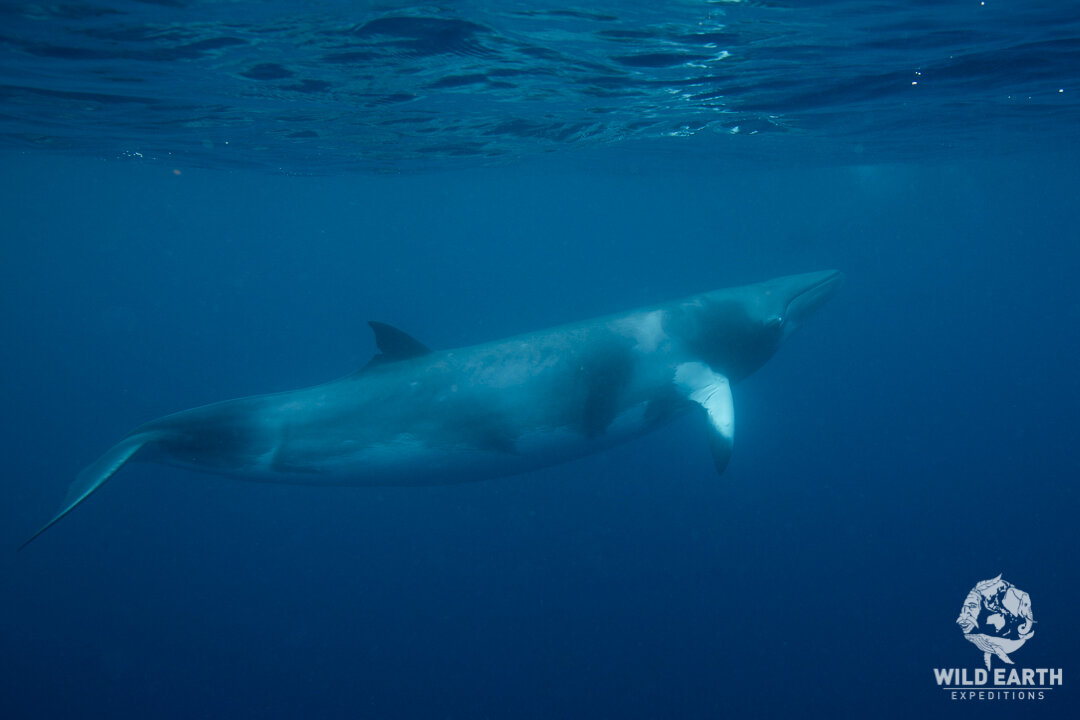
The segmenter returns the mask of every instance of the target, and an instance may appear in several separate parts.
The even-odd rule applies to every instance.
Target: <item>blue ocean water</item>
[[[1069,716],[1076,713],[1077,553],[1080,316],[1077,202],[1080,198],[1080,9],[1068,2],[595,2],[587,6],[544,3],[102,2],[0,5],[0,192],[5,473],[0,564],[0,715],[4,717],[396,718]],[[700,425],[690,416],[640,441],[566,465],[498,481],[437,488],[310,488],[253,484],[135,463],[24,551],[14,549],[56,511],[74,475],[138,423],[213,400],[315,384],[361,367],[376,350],[365,320],[390,321],[435,348],[456,347],[779,275],[834,267],[846,272],[846,287],[760,371],[735,388],[737,442],[731,466],[717,478]],[[954,622],[969,589],[999,573],[1031,595],[1037,632],[1013,657],[1019,667],[1064,669],[1064,683],[1039,700],[954,700],[935,684],[932,668],[983,666]]]

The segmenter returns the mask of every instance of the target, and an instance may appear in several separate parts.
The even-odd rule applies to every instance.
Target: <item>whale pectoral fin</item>
[[[722,474],[730,459],[733,445],[734,425],[734,415],[733,402],[729,380],[702,363],[692,362],[678,365],[675,375],[675,383],[682,393],[689,399],[702,407],[707,415],[709,434],[709,444],[717,472]]]
[[[140,448],[156,436],[152,433],[142,433],[124,439],[114,446],[96,461],[82,470],[70,487],[64,501],[64,506],[53,518],[20,546],[19,550],[24,548],[65,516],[102,485],[126,463]]]

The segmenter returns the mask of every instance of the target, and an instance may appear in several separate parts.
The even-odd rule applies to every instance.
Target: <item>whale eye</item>
[[[779,316],[774,316],[768,319],[765,324],[767,328],[774,329],[778,329],[783,326],[784,318],[778,315]]]

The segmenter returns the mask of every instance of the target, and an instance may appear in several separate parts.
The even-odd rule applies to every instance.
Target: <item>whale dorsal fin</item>
[[[367,322],[374,332],[376,344],[380,352],[370,360],[364,369],[374,366],[423,356],[432,353],[430,349],[408,334],[388,324],[376,321]]]
[[[679,365],[676,369],[675,378],[676,385],[683,395],[703,408],[708,419],[709,443],[717,473],[722,473],[728,464],[732,452],[734,428],[734,416],[733,403],[729,380],[723,375],[716,373],[705,364],[698,362],[688,362]]]

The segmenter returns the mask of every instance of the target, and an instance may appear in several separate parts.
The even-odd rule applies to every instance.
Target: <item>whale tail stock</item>
[[[159,436],[154,432],[144,432],[128,436],[110,449],[96,461],[82,470],[70,487],[62,509],[48,522],[35,533],[17,549],[21,550],[59,521],[106,482],[146,444]]]

